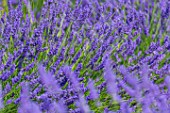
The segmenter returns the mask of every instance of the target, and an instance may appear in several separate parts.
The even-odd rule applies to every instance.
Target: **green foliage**
[[[5,108],[0,110],[0,113],[18,113],[16,107],[17,109],[17,105],[16,105],[13,103],[10,104],[5,106]]]

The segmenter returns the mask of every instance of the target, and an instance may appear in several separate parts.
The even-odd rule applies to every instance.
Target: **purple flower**
[[[46,72],[44,67],[40,64],[38,67],[38,70],[40,74],[40,79],[44,85],[47,89],[48,92],[51,93],[60,93],[61,91],[60,87],[58,86],[55,79],[50,72]]]
[[[15,104],[18,105],[21,99],[20,97],[18,98],[14,101]]]
[[[10,84],[8,82],[7,84],[4,91],[5,93],[6,94],[10,92],[11,88]]]
[[[79,50],[79,51],[74,57],[72,61],[72,63],[75,63],[77,61],[81,54],[82,50]]]
[[[120,108],[121,106],[120,110],[121,108],[121,113],[132,113],[132,109],[130,107],[128,102],[122,102]]]
[[[94,86],[94,81],[93,80],[89,80],[88,85],[89,90],[90,88],[90,96],[92,99],[96,99],[100,96],[99,95],[96,90]]]
[[[131,87],[127,86],[127,84],[123,81],[119,81],[120,86],[131,96],[133,97],[137,96],[136,95],[135,89],[134,91]]]
[[[168,93],[170,94],[170,76],[167,76],[165,79],[165,83],[168,89]]]
[[[40,110],[38,105],[30,100],[29,97],[29,90],[28,83],[22,83],[24,84],[20,84],[22,85],[22,89],[21,96],[20,105],[18,109],[18,113],[42,113]]]
[[[149,68],[147,64],[143,64],[141,67],[141,79],[143,87],[148,88],[146,87],[150,86],[150,81],[148,77],[149,75]]]
[[[112,71],[111,60],[108,58],[105,63],[104,72],[104,78],[106,81],[107,87],[107,91],[112,95],[113,99],[116,99],[114,100],[120,101],[120,97],[118,95],[118,91],[119,91],[116,83],[117,81],[116,80],[116,76],[114,72]]]
[[[137,84],[138,82],[136,77],[128,72],[129,71],[125,68],[126,67],[122,65],[122,66],[119,67],[119,71],[125,76],[123,76],[125,81],[131,85],[131,86],[136,88],[138,85]]]
[[[58,102],[53,102],[51,106],[50,107],[49,113],[54,113],[52,112],[57,113],[67,113],[67,109],[63,102],[63,100],[59,100]]]
[[[3,100],[2,93],[2,88],[0,83],[0,109],[4,108]]]
[[[7,100],[6,104],[10,104],[14,101],[12,99],[8,99],[10,100]]]
[[[32,68],[34,67],[35,63],[34,62],[32,63],[27,66],[26,67],[24,70],[24,71],[28,71]]]
[[[72,83],[73,88],[74,87],[76,91],[80,91],[80,85],[76,75],[74,72],[72,72],[71,68],[69,66],[65,66],[64,68],[63,66],[63,71],[70,80]]]
[[[85,99],[84,100],[84,95],[80,93],[79,94],[79,99],[80,100],[76,101],[76,106],[80,108],[81,112],[85,113],[89,113],[90,111],[90,109]]]

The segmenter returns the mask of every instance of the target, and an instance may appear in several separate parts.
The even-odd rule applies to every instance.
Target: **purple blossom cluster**
[[[162,1],[148,0],[77,0],[73,1],[69,0],[48,0],[44,1],[40,12],[36,16],[29,0],[17,0],[17,2],[9,0],[8,5],[9,12],[4,13],[0,19],[0,108],[5,109],[7,105],[14,103],[18,112],[19,113],[104,113],[169,113],[170,109],[170,19],[170,0],[164,0]]]

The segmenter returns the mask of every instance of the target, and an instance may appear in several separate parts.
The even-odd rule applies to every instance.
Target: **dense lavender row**
[[[87,0],[49,0],[45,1],[41,0],[36,0],[44,3],[40,11],[28,0],[8,0],[8,10],[2,16],[0,20],[0,108],[2,113],[61,113],[152,113],[170,113],[170,22],[170,1],[168,0]]]

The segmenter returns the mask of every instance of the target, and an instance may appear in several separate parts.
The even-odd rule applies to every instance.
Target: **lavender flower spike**
[[[42,113],[37,104],[33,102],[30,100],[29,99],[29,90],[28,83],[23,83],[22,86],[21,98],[20,105],[18,109],[18,113]]]
[[[0,83],[0,109],[2,109],[4,107],[2,97],[2,88]]]
[[[49,93],[54,93],[52,94],[56,93],[60,93],[61,91],[60,87],[58,86],[55,80],[55,79],[50,72],[46,72],[44,67],[41,65],[39,65],[38,68],[38,70],[40,74],[40,79],[44,85],[47,89]]]
[[[76,105],[80,108],[83,113],[90,113],[90,109],[85,99],[84,100],[84,95],[80,93],[79,96],[79,101],[76,102]]]
[[[117,100],[115,101],[120,101],[120,97],[118,95],[118,88],[116,82],[116,76],[112,70],[111,65],[111,60],[109,59],[107,59],[105,63],[104,72],[104,79],[106,80],[107,84],[107,89],[108,93],[109,93],[112,95],[113,99]]]
[[[94,85],[94,81],[90,79],[88,85],[89,90],[90,88],[90,97],[93,99],[97,99],[99,96],[96,89],[95,89]]]
[[[67,111],[66,107],[63,102],[63,100],[59,100],[58,103],[54,102],[53,102],[49,111],[49,113],[67,113]]]

